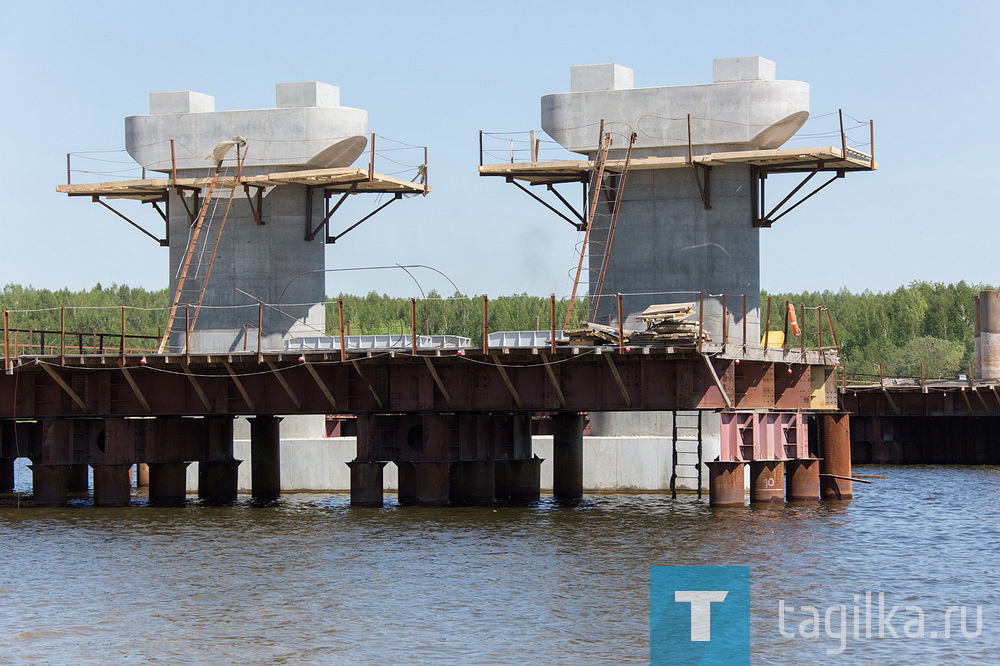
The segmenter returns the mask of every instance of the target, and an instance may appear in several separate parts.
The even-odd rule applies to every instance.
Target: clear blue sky
[[[476,176],[478,129],[503,131],[538,128],[540,96],[568,90],[570,65],[613,61],[634,68],[637,87],[710,82],[712,58],[756,54],[776,61],[778,77],[809,82],[813,116],[843,108],[859,119],[875,118],[878,172],[854,174],[835,184],[762,234],[762,287],[769,290],[892,289],[911,280],[997,282],[997,129],[1000,4],[992,2],[684,3],[660,2],[576,2],[485,3],[173,2],[10,3],[3,10],[0,49],[5,93],[0,125],[3,246],[2,282],[78,289],[113,282],[159,289],[167,283],[167,252],[95,204],[54,193],[55,185],[64,181],[66,152],[123,148],[123,116],[148,112],[149,91],[189,89],[215,95],[217,109],[273,107],[275,82],[317,80],[340,86],[342,104],[368,109],[372,132],[430,147],[432,195],[398,203],[328,250],[327,267],[427,263],[447,273],[465,293],[568,293],[576,232],[509,185]],[[332,274],[328,293],[377,291],[409,296],[415,290],[405,275],[378,272]],[[429,274],[420,278],[424,287],[450,291],[446,282]],[[135,214],[153,225],[153,212],[145,207]],[[367,201],[344,213],[363,215]]]

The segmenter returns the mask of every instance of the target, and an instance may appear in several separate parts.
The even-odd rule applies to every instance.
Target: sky
[[[574,229],[508,184],[477,175],[479,130],[499,132],[538,129],[540,96],[568,90],[571,65],[612,62],[634,68],[636,87],[710,83],[713,57],[759,55],[777,62],[777,78],[809,82],[813,117],[843,109],[854,118],[875,121],[876,172],[849,174],[761,234],[761,287],[771,292],[833,289],[887,291],[915,280],[998,284],[997,241],[999,54],[995,44],[1000,2],[685,3],[667,2],[432,2],[426,3],[250,2],[233,3],[173,2],[12,3],[3,8],[0,59],[6,95],[0,110],[0,220],[6,252],[0,267],[1,283],[77,289],[114,283],[156,289],[167,286],[167,252],[98,205],[54,192],[65,179],[66,152],[123,149],[123,117],[148,112],[149,91],[193,90],[215,95],[216,110],[272,107],[276,82],[316,80],[340,86],[342,104],[368,110],[370,132],[429,149],[431,195],[397,202],[327,250],[327,268],[419,264],[434,267],[466,294],[569,294],[577,234]],[[327,292],[419,295],[412,280],[397,269],[328,273]],[[451,293],[451,284],[432,270],[416,270],[419,289]],[[345,204],[342,221],[361,217],[373,207],[371,199]],[[154,228],[156,216],[148,207],[120,207]],[[788,176],[782,185],[769,180],[769,192],[795,185]]]

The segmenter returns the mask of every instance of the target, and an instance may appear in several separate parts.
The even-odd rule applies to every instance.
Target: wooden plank
[[[566,400],[557,378],[551,366],[548,356],[544,353],[540,353],[540,356],[543,362],[545,370],[551,384],[555,391],[561,408],[566,408]]]
[[[147,414],[151,412],[150,405],[142,393],[139,387],[129,371],[123,364],[120,368],[126,380],[136,397],[139,401]]]
[[[223,364],[244,400],[251,411],[256,411],[254,404],[240,379],[234,371],[228,361],[223,360]]]
[[[512,383],[504,367],[496,355],[491,354],[491,358],[493,359],[496,366],[514,401],[518,408],[523,408],[523,404],[519,395]]]
[[[48,364],[43,362],[39,362],[41,366],[53,379],[70,397],[80,408],[84,413],[88,413],[86,405],[80,397],[78,393],[72,389],[66,381],[52,368]]]
[[[187,363],[181,363],[181,366],[191,383],[196,393],[207,410],[211,411],[212,409],[211,404],[202,388],[200,386]]]
[[[277,368],[273,362],[268,361],[267,364],[272,371],[275,377],[281,385],[296,407],[300,412],[302,409],[302,403],[298,397],[291,388],[287,381],[282,375],[282,371]]]
[[[337,403],[331,392],[325,383],[309,362],[303,360],[303,363],[311,376],[326,398],[335,409],[337,408]]]
[[[449,407],[453,408],[452,400],[431,360],[430,357],[424,356],[424,360],[437,386]]]

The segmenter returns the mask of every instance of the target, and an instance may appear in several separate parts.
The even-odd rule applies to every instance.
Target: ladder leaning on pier
[[[674,411],[672,413],[672,453],[670,487],[672,500],[677,498],[677,480],[684,480],[695,481],[698,499],[702,497],[703,430],[702,425],[703,419],[701,410],[693,411]]]
[[[198,215],[190,228],[187,250],[177,277],[177,283],[163,336],[158,347],[158,354],[163,352],[173,331],[181,301],[185,300],[185,312],[183,332],[187,333],[193,330],[201,308],[224,228],[233,203],[234,194],[240,180],[246,155],[245,149],[241,154],[240,148],[245,146],[245,141],[237,137],[230,141],[220,143],[213,152],[216,166]],[[220,177],[225,156],[233,145],[237,151],[237,169],[222,218],[217,225],[213,224],[215,208],[212,215],[208,215],[209,206]],[[186,309],[193,301],[194,305],[193,313]],[[202,272],[207,254],[207,265]],[[185,292],[191,297],[184,300]],[[185,352],[189,351],[185,340]]]

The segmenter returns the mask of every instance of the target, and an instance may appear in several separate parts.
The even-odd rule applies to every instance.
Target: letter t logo
[[[691,604],[691,641],[711,641],[711,603],[725,601],[729,591],[675,591],[675,602],[687,602]]]

